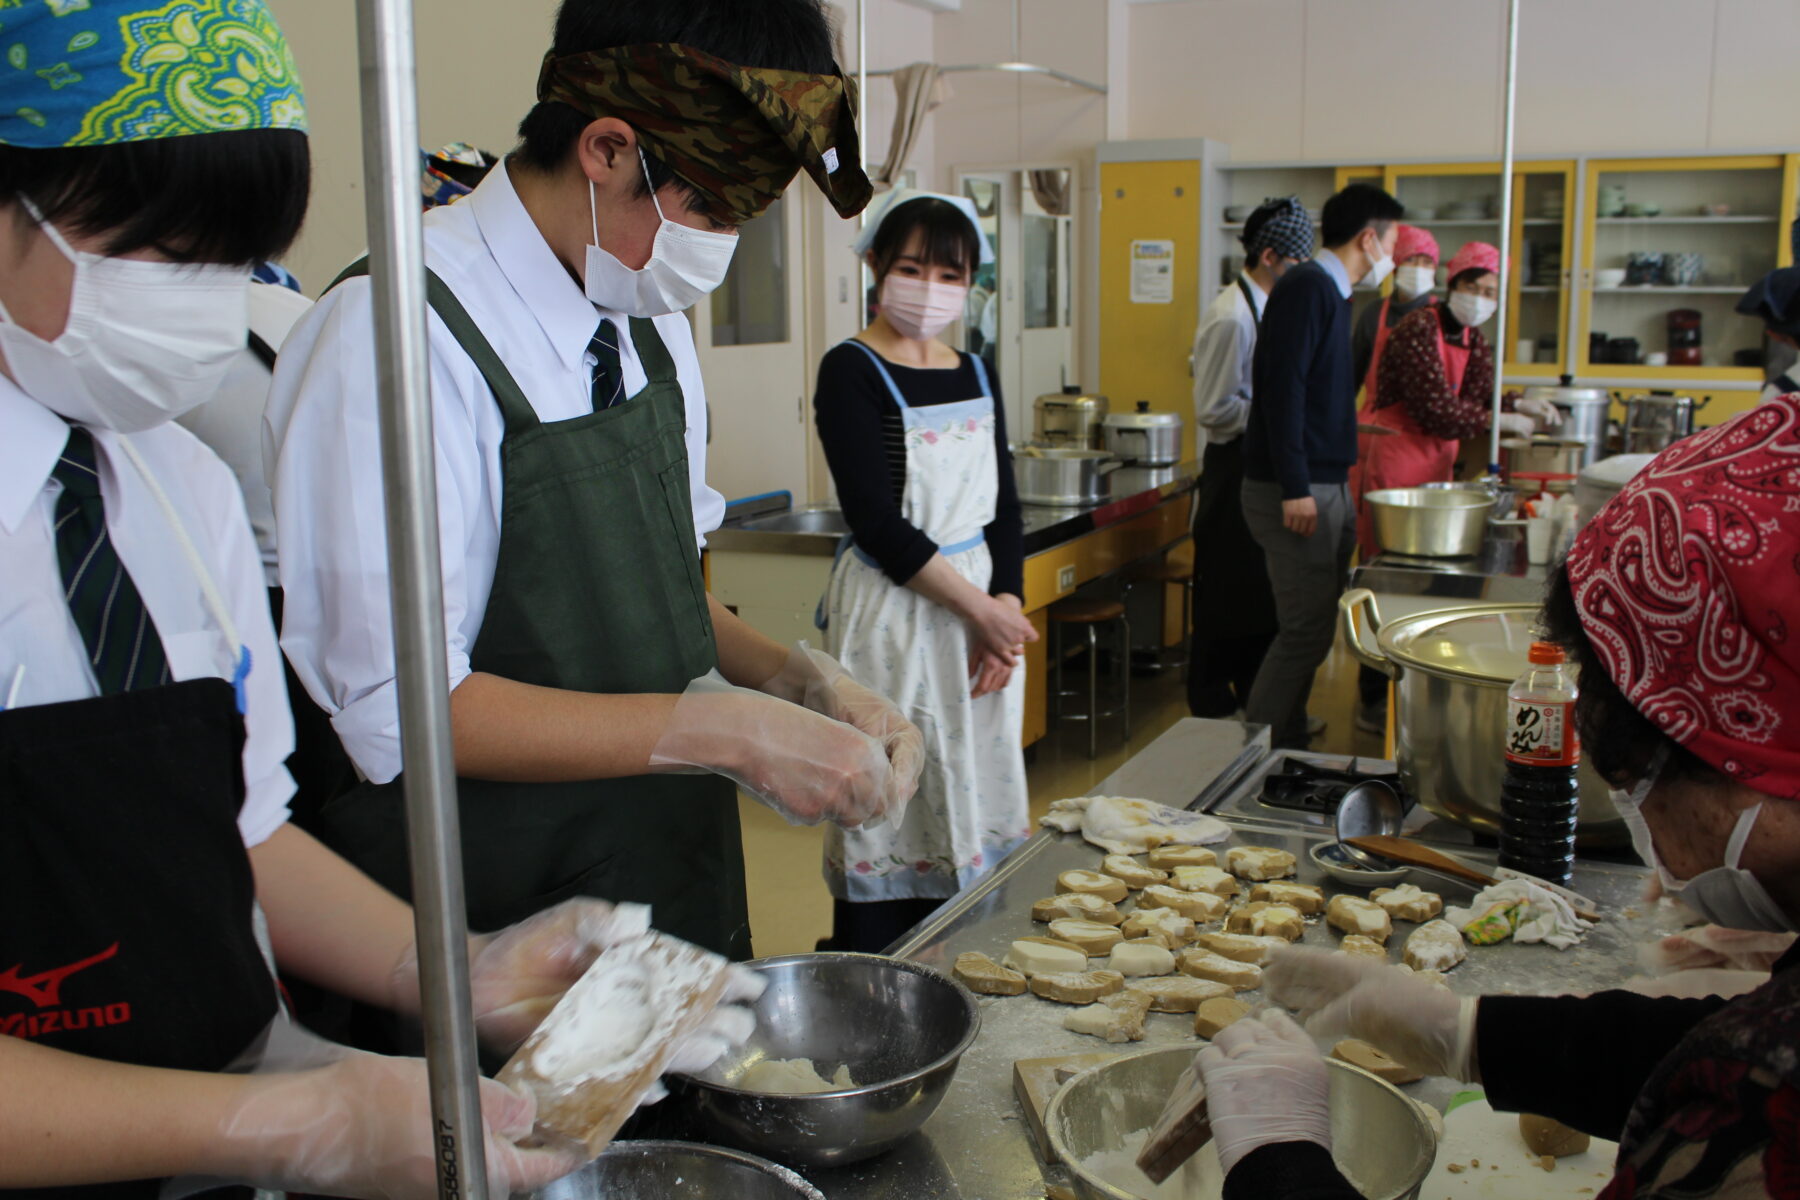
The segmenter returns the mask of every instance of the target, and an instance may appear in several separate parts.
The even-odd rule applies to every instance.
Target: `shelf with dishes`
[[[1595,286],[1592,290],[1596,295],[1613,296],[1629,296],[1641,298],[1682,294],[1700,295],[1742,296],[1748,285],[1739,284],[1721,285],[1697,285],[1687,286],[1655,284],[1630,286],[1624,285],[1609,287]]]
[[[1779,221],[1778,217],[1771,215],[1648,215],[1639,216],[1620,215],[1596,217],[1596,224],[1603,226],[1701,225],[1761,225]]]

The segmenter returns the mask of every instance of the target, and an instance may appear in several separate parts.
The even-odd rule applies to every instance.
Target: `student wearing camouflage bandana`
[[[559,896],[586,895],[652,905],[658,928],[738,958],[751,954],[735,783],[794,822],[856,824],[897,817],[915,787],[922,751],[917,729],[828,658],[766,639],[706,595],[697,551],[723,514],[723,499],[706,484],[707,411],[686,309],[721,282],[740,225],[764,211],[803,170],[845,217],[859,212],[871,191],[859,165],[851,87],[832,61],[831,36],[819,0],[564,0],[518,145],[467,197],[426,214],[426,257],[432,276],[430,343],[452,710],[470,921],[477,930],[501,926]],[[269,415],[277,450],[275,493],[288,597],[283,644],[365,779],[318,814],[318,834],[396,893],[409,892],[377,441],[370,286],[353,268],[296,329],[282,351]]]

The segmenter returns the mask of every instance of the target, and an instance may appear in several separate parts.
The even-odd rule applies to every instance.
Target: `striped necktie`
[[[51,475],[64,485],[54,509],[56,541],[67,603],[87,649],[93,673],[103,695],[168,684],[171,678],[162,643],[140,594],[113,548],[107,529],[93,440],[87,429],[71,428],[69,440]]]
[[[617,328],[610,319],[602,319],[589,344],[589,352],[597,359],[593,370],[591,391],[593,411],[602,411],[624,401],[623,380]]]

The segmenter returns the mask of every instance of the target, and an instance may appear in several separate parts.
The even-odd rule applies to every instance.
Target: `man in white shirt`
[[[735,792],[726,776],[794,821],[857,824],[899,809],[917,783],[919,735],[895,709],[823,662],[758,635],[704,593],[698,551],[724,504],[705,482],[706,410],[686,309],[721,282],[740,224],[768,206],[803,168],[846,216],[867,202],[847,84],[834,70],[828,26],[816,0],[747,6],[728,0],[677,0],[654,7],[565,0],[519,147],[459,203],[427,214],[425,251],[433,277],[429,336],[453,724],[471,924],[480,929],[506,923],[557,895],[586,894],[653,904],[660,928],[739,958],[750,954]],[[399,779],[401,764],[378,454],[369,285],[347,277],[296,327],[279,361],[269,416],[286,609],[282,644],[366,780],[321,812],[320,836],[400,895],[409,889]]]
[[[1205,447],[1194,521],[1196,559],[1188,681],[1189,710],[1195,717],[1229,718],[1241,713],[1263,658],[1277,630],[1273,598],[1261,550],[1244,523],[1241,504],[1242,436],[1253,397],[1252,361],[1261,314],[1272,286],[1289,267],[1312,258],[1314,226],[1298,196],[1268,200],[1251,213],[1239,238],[1245,249],[1245,269],[1212,301],[1197,327],[1192,358],[1196,423]]]

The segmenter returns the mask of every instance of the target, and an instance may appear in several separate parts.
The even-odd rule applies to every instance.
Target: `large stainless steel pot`
[[[1394,679],[1396,698],[1395,758],[1403,786],[1421,805],[1436,814],[1488,834],[1498,835],[1500,790],[1504,774],[1503,736],[1506,726],[1508,686],[1523,672],[1539,605],[1517,603],[1480,605],[1422,612],[1382,625],[1372,591],[1354,588],[1340,598],[1341,624],[1348,647],[1360,661]],[[1580,773],[1581,793],[1578,838],[1586,845],[1621,843],[1629,836],[1609,798],[1606,783],[1585,762]]]
[[[1501,444],[1503,470],[1509,480],[1516,479],[1527,486],[1520,488],[1528,494],[1534,494],[1556,484],[1567,486],[1591,461],[1588,442],[1559,436],[1537,436],[1503,440]]]
[[[1121,459],[1146,467],[1176,466],[1181,459],[1183,424],[1182,416],[1174,413],[1151,412],[1148,401],[1139,401],[1133,413],[1108,413],[1102,420],[1103,448]]]
[[[1108,398],[1103,395],[1081,393],[1078,388],[1069,388],[1062,392],[1040,395],[1034,403],[1035,423],[1034,441],[1046,445],[1085,449],[1100,449],[1101,420],[1109,410]]]
[[[1697,404],[1691,396],[1653,392],[1645,395],[1628,398],[1625,402],[1626,415],[1622,449],[1626,453],[1657,453],[1694,432],[1694,415],[1705,403]]]
[[[1028,446],[1013,448],[1014,473],[1020,500],[1028,504],[1051,506],[1076,506],[1100,504],[1111,496],[1110,474],[1125,464],[1108,453],[1074,448]]]
[[[1375,540],[1385,551],[1406,555],[1432,557],[1468,557],[1479,553],[1486,535],[1488,518],[1496,499],[1482,490],[1415,487],[1376,490],[1366,494],[1365,501],[1375,528]]]
[[[1563,415],[1563,422],[1557,433],[1559,438],[1582,441],[1586,448],[1581,466],[1589,465],[1606,453],[1609,431],[1608,423],[1612,399],[1611,393],[1604,388],[1575,386],[1571,375],[1564,374],[1557,385],[1536,385],[1525,388],[1525,398],[1546,400],[1557,406]]]

